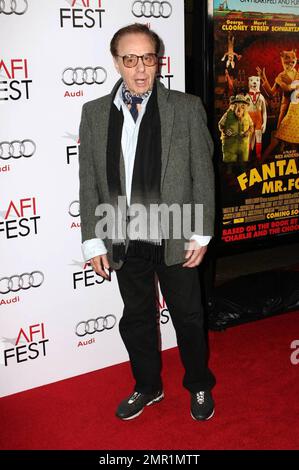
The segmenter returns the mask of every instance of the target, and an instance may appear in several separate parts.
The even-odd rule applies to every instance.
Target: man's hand
[[[183,267],[187,267],[192,268],[198,266],[202,261],[205,254],[207,250],[207,246],[201,246],[195,241],[197,240],[190,240],[188,247],[186,251],[185,259],[187,259],[187,260],[183,265]]]
[[[111,280],[110,275],[110,266],[107,257],[106,253],[105,255],[99,255],[95,257],[93,257],[90,261],[90,263],[95,272],[104,278],[110,281]]]

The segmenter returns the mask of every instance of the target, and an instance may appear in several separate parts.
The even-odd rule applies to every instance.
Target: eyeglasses
[[[150,67],[156,65],[158,60],[157,54],[153,53],[148,53],[140,56],[134,54],[130,54],[122,56],[118,55],[119,58],[120,56],[123,60],[123,63],[125,67],[132,68],[136,66],[138,62],[139,59],[141,58],[144,65]]]

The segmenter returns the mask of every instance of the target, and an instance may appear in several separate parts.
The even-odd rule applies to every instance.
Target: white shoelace
[[[134,403],[139,396],[141,394],[138,392],[134,392],[130,399],[129,399],[128,403],[130,404]]]
[[[203,391],[201,391],[197,393],[196,396],[197,401],[199,404],[203,404],[204,402],[204,394],[205,392]]]

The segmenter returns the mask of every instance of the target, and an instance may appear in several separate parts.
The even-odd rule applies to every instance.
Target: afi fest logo
[[[162,79],[164,85],[169,89],[171,88],[171,81],[174,77],[174,76],[171,72],[171,57],[169,56],[159,56],[158,61],[158,73],[157,77]]]
[[[67,132],[66,133],[63,137],[64,138],[69,139],[74,142],[73,143],[72,145],[67,145],[66,148],[66,161],[69,166],[75,159],[76,162],[78,162],[79,148],[80,141],[79,140],[79,136],[75,134],[71,134]]]
[[[0,212],[0,217],[2,216],[4,220],[0,222],[0,238],[12,239],[16,238],[29,236],[32,232],[35,236],[38,232],[38,221],[41,217],[37,213],[36,197],[31,198],[25,198],[17,200],[12,200],[10,201],[6,210]]]
[[[46,356],[46,343],[50,340],[46,338],[44,324],[40,323],[41,324],[35,324],[23,329],[21,328],[16,339],[13,343],[15,347],[3,350],[3,361],[1,361],[6,367],[13,364],[17,364],[31,360],[37,359],[39,356],[44,357]]]
[[[102,284],[107,280],[96,273],[88,262],[85,263],[83,262],[73,260],[72,266],[76,266],[77,270],[72,274],[72,279],[73,289],[76,290],[83,287],[83,288],[88,287],[94,286]],[[80,267],[80,270],[77,268]]]
[[[29,69],[28,60],[24,58],[15,58],[7,60],[0,59],[0,100],[11,100],[15,101],[19,100],[23,98],[27,100],[30,98],[30,88],[32,81],[29,77]]]
[[[103,13],[104,14],[106,9],[103,9],[103,0],[65,0],[65,2],[69,4],[71,8],[60,8],[60,27],[63,28],[70,26],[74,28],[102,28]]]

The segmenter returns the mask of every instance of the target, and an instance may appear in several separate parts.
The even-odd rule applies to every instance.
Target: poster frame
[[[214,6],[215,0],[204,0],[199,7],[203,20],[203,38],[201,46],[203,60],[204,62],[203,67],[204,71],[203,76],[205,86],[202,95],[208,117],[208,124],[213,137],[215,147],[214,158],[216,189],[216,213],[215,234],[213,248],[216,257],[228,256],[243,253],[250,251],[277,247],[288,244],[298,243],[298,232],[270,235],[264,238],[258,238],[226,243],[221,240],[222,226],[222,212],[221,189],[220,181],[221,175],[217,163],[222,156],[221,146],[218,137],[215,132],[215,99],[214,91],[215,79],[214,54]]]

